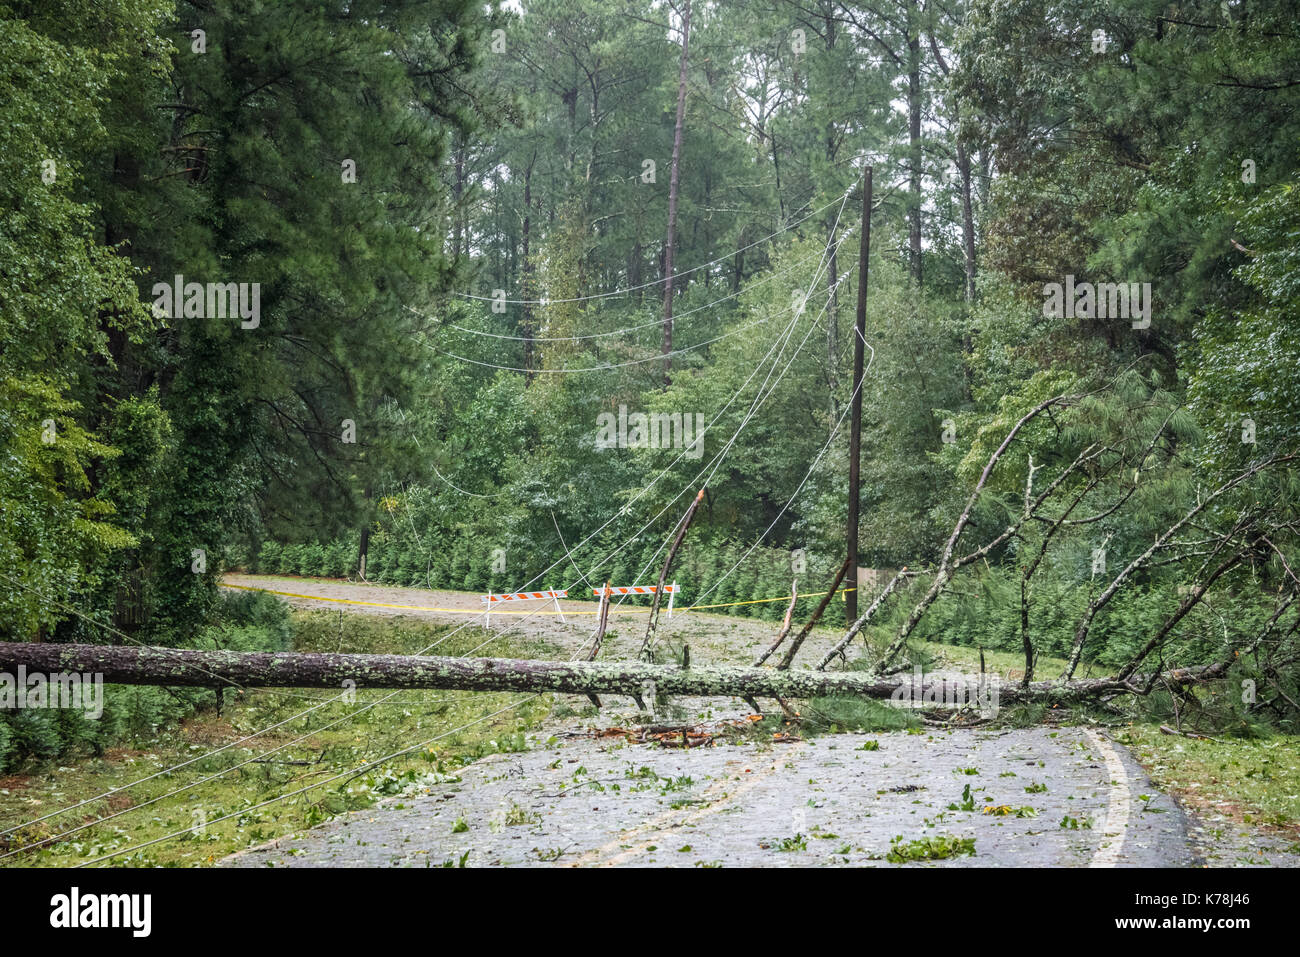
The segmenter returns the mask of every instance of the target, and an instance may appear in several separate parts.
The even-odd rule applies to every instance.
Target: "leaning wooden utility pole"
[[[696,511],[705,494],[705,489],[701,488],[682,519],[661,570],[653,597],[648,626],[638,657],[653,661],[653,650],[661,599],[668,572]]]
[[[858,616],[858,577],[857,572],[860,481],[860,442],[866,313],[866,300],[869,265],[870,222],[872,195],[872,166],[867,166],[864,171],[857,304],[855,324],[854,370],[851,419],[847,531],[847,557],[852,572],[849,589],[846,593],[846,621],[855,621]]]
[[[782,660],[778,665],[778,670],[786,670],[790,667],[803,642],[821,617],[851,567],[855,567],[855,561],[851,555],[845,559],[830,588],[813,614],[794,641],[788,648]],[[848,596],[856,593],[848,591]]]

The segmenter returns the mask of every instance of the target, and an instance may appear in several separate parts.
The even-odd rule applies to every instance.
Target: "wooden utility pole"
[[[864,171],[857,305],[855,322],[854,369],[851,420],[847,534],[847,558],[852,574],[850,578],[850,590],[846,592],[846,618],[850,623],[858,618],[857,572],[860,477],[860,442],[866,313],[866,300],[869,266],[870,221],[872,197],[872,166],[867,166]]]
[[[683,517],[661,570],[653,598],[648,628],[638,656],[653,661],[653,649],[661,599],[668,572],[696,511],[705,494],[705,489],[701,488]]]
[[[679,193],[680,159],[682,148],[685,104],[686,100],[691,8],[691,0],[686,0],[682,16],[682,47],[679,70],[679,81],[669,191],[669,214],[664,257],[665,287],[664,296],[662,345],[664,384],[670,384],[673,325],[673,314],[674,250]]]

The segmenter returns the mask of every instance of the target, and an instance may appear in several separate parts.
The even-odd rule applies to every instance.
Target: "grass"
[[[1118,739],[1130,747],[1149,772],[1157,787],[1176,791],[1183,802],[1197,808],[1215,811],[1243,823],[1268,825],[1296,830],[1300,828],[1300,735],[1278,735],[1261,739],[1236,739],[1200,740],[1161,734],[1155,725],[1132,725]]]
[[[978,674],[980,670],[980,650],[974,647],[944,644],[933,642],[919,642],[919,646],[931,660],[926,669],[938,667],[953,668],[969,674]],[[1022,653],[1016,652],[985,649],[983,653],[987,671],[1012,680],[1022,679],[1024,675],[1024,658]],[[1035,680],[1043,680],[1056,677],[1067,665],[1067,660],[1048,656],[1040,656],[1035,663]]]
[[[210,864],[235,851],[318,824],[335,815],[371,806],[381,799],[443,779],[485,754],[528,748],[526,737],[550,711],[551,695],[403,690],[365,713],[348,716],[390,692],[358,689],[353,703],[337,700],[252,740],[211,756],[206,753],[277,723],[335,695],[327,690],[306,691],[299,698],[263,690],[229,694],[222,714],[209,711],[97,757],[27,767],[0,779],[0,830],[19,829],[0,837],[0,856],[87,823],[91,825],[46,847],[4,857],[0,866],[69,866],[180,831],[186,833],[112,859],[108,864],[140,866],[198,866]],[[294,612],[295,647],[301,651],[414,653],[439,640],[436,654],[464,655],[489,638],[489,633],[470,627],[452,635],[453,627],[410,618],[348,615],[335,611]],[[497,636],[478,653],[549,657],[554,651],[534,640]],[[195,763],[43,822],[22,826],[33,819],[92,798],[196,757]],[[361,773],[328,780],[400,750],[469,725],[416,751]],[[299,788],[311,789],[263,808],[253,806]],[[197,786],[146,805],[152,799],[197,782]],[[89,823],[118,812],[125,812],[103,823]],[[499,716],[486,717],[515,704]]]

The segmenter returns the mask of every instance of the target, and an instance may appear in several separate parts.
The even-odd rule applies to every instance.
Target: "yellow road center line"
[[[751,772],[753,776],[738,784],[729,779],[721,779],[703,793],[707,796],[716,790],[723,792],[707,805],[679,818],[672,825],[668,825],[679,813],[671,809],[620,835],[620,837],[583,857],[596,860],[577,860],[572,866],[582,866],[585,862],[600,867],[618,866],[663,841],[664,837],[652,836],[639,841],[629,848],[622,848],[628,842],[628,838],[646,834],[665,835],[668,830],[683,827],[722,811],[782,767],[788,754],[803,747],[800,741],[786,748],[772,764]],[[599,860],[601,856],[617,848],[624,849],[609,859]]]
[[[1131,794],[1128,783],[1128,776],[1122,760],[1105,737],[1092,729],[1084,728],[1085,732],[1102,753],[1110,783],[1106,815],[1098,848],[1088,866],[1095,868],[1113,868],[1118,864],[1124,843],[1131,806]]]

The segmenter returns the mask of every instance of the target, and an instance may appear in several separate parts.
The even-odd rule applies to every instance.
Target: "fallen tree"
[[[0,642],[0,673],[17,674],[20,667],[28,673],[98,675],[107,683],[162,686],[255,688],[267,687],[549,692],[591,695],[606,693],[639,698],[650,684],[657,695],[798,698],[845,696],[898,700],[902,688],[911,700],[941,704],[971,700],[971,681],[939,679],[914,685],[911,674],[890,681],[869,673],[732,667],[684,667],[632,661],[607,662],[455,657],[172,649],[162,647]],[[1183,685],[1223,676],[1229,661],[1197,668],[1179,669],[1153,676],[1036,683],[1028,687],[999,684],[998,705],[1025,702],[1068,703],[1129,693],[1143,694],[1159,679],[1167,685]]]
[[[992,449],[933,566],[923,570],[930,583],[882,653],[869,663],[871,672],[886,673],[932,608],[949,590],[961,569],[979,563],[1019,564],[1019,629],[1025,664],[1021,687],[1031,691],[1038,650],[1031,637],[1031,581],[1064,528],[1081,528],[1115,519],[1127,503],[1135,502],[1153,518],[1150,543],[1125,542],[1132,557],[1087,603],[1074,627],[1067,664],[1057,682],[1069,686],[1084,658],[1085,645],[1099,616],[1125,588],[1153,587],[1152,569],[1164,564],[1206,559],[1179,591],[1177,605],[1108,680],[1127,691],[1143,665],[1159,673],[1164,664],[1144,665],[1166,655],[1198,608],[1209,606],[1208,595],[1213,586],[1230,595],[1250,591],[1281,594],[1300,584],[1290,552],[1275,544],[1271,535],[1294,547],[1300,525],[1282,490],[1269,490],[1265,480],[1284,484],[1300,453],[1284,448],[1218,475],[1211,491],[1195,488],[1195,501],[1166,516],[1158,485],[1143,498],[1137,492],[1142,474],[1170,469],[1181,453],[1171,426],[1180,407],[1146,402],[1155,420],[1150,433],[1137,431],[1145,425],[1140,403],[1102,411],[1088,405],[1115,385],[1115,380],[1094,391],[1059,395],[1041,402],[1020,416]],[[1051,424],[1052,440],[1037,442],[1063,463],[1056,476],[1036,493],[1034,476],[1050,463],[1035,464],[1032,451],[1028,455],[1022,505],[1012,505],[1006,479],[981,523],[986,529],[1000,510],[1006,515],[1001,530],[964,555],[957,547],[975,523],[977,505],[991,487],[995,470],[1033,425]],[[912,572],[904,567],[816,665],[821,671],[838,658],[848,662],[847,648]],[[1116,529],[1103,523],[1099,547],[1092,543],[1093,573],[1105,575],[1105,551]],[[1226,622],[1223,635],[1233,657],[1258,645],[1264,634],[1229,637]],[[1271,658],[1262,665],[1267,678],[1277,677],[1276,664]],[[1199,660],[1206,655],[1204,648],[1174,654]],[[1281,568],[1266,568],[1263,561],[1271,552]],[[1084,503],[1094,514],[1073,517]],[[1078,448],[1072,460],[1066,459],[1070,445]],[[1173,553],[1169,560],[1156,560],[1162,552]],[[1038,524],[1046,526],[1041,536],[1033,533]],[[1095,495],[1104,498],[1100,507],[1091,500]],[[1053,504],[1058,515],[1043,514]],[[988,438],[1000,435],[989,427]]]

